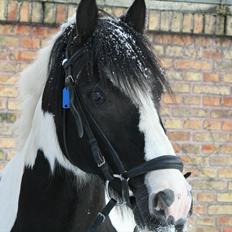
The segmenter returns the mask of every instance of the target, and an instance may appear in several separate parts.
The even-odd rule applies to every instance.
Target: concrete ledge
[[[210,4],[198,4],[181,2],[182,0],[175,0],[180,2],[164,1],[157,1],[151,0],[146,2],[149,8],[148,17],[148,31],[175,33],[197,34],[223,36],[232,36],[232,6],[228,5],[218,5],[216,4],[218,0],[204,0],[205,2],[210,1],[215,2]],[[11,1],[2,0],[0,3],[0,22],[9,23],[43,24],[47,25],[56,26],[64,22],[69,17],[74,14],[79,1],[73,0],[36,0],[32,1],[26,0],[9,0]],[[110,13],[118,16],[124,13],[129,5],[131,4],[132,0],[124,1],[126,0],[98,0],[98,5],[105,10]]]

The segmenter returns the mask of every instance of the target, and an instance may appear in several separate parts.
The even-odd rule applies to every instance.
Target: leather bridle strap
[[[125,173],[125,178],[127,178],[131,179],[138,176],[143,175],[151,171],[165,169],[177,169],[182,172],[183,170],[183,164],[180,158],[172,155],[164,155],[166,156],[161,156],[153,159],[149,161],[147,161],[139,166],[136,167],[130,170]]]

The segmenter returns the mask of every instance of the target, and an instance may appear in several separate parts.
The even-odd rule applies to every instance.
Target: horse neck
[[[33,232],[36,226],[36,231],[55,231],[59,232],[64,231],[86,231],[93,221],[94,221],[97,214],[105,205],[104,186],[102,182],[96,177],[94,177],[84,184],[78,187],[77,177],[71,172],[66,170],[57,163],[53,172],[51,172],[50,166],[42,151],[38,151],[37,157],[33,168],[25,168],[21,186],[18,211],[16,221],[12,230],[14,232],[19,231],[28,231],[28,227]],[[100,231],[108,231],[104,229]]]

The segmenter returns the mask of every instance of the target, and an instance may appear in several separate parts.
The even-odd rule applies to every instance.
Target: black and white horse
[[[22,114],[18,124],[19,134],[18,152],[3,171],[0,186],[0,232],[65,232],[70,231],[87,232],[91,229],[97,215],[104,219],[104,215],[98,213],[106,206],[105,183],[107,183],[107,192],[114,195],[117,200],[124,199],[128,206],[116,206],[102,224],[94,229],[99,232],[168,231],[182,231],[191,207],[191,189],[180,170],[174,150],[165,133],[159,114],[159,102],[164,87],[169,89],[164,73],[152,52],[149,44],[143,35],[145,23],[146,10],[144,0],[136,0],[124,16],[117,18],[97,9],[95,0],[82,0],[77,11],[76,17],[71,19],[61,27],[61,31],[53,38],[49,46],[41,51],[39,57],[23,74],[19,84],[22,101]],[[161,163],[154,163],[158,159]]]

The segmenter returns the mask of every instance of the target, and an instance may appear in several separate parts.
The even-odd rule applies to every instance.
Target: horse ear
[[[145,0],[135,0],[131,7],[128,10],[126,14],[120,18],[129,25],[134,28],[136,32],[142,33],[144,32],[146,17],[146,7]]]
[[[82,0],[80,3],[76,13],[76,25],[77,31],[80,37],[81,41],[82,42],[83,42],[89,38],[92,34],[94,31],[96,27],[98,15],[98,11],[96,3],[96,0]]]

